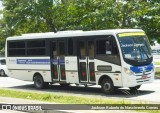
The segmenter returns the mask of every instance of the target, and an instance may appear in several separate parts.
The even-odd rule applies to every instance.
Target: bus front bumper
[[[144,75],[126,75],[123,80],[123,87],[133,87],[144,84],[151,83],[154,81],[154,73],[150,73],[152,74]]]

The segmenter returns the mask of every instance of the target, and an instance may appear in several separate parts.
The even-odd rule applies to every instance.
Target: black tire
[[[6,76],[5,71],[4,70],[0,70],[0,76],[4,76],[2,77]]]
[[[130,88],[131,91],[135,91],[139,89],[141,86],[142,85],[137,85],[139,86],[131,87]]]
[[[115,88],[111,79],[107,78],[106,78],[102,80],[101,87],[102,92],[108,95],[113,94],[115,90]]]
[[[37,89],[43,89],[48,87],[49,85],[49,83],[45,82],[44,81],[41,75],[36,75],[34,78],[34,84]]]
[[[142,86],[140,85],[136,86],[136,88],[138,89]]]

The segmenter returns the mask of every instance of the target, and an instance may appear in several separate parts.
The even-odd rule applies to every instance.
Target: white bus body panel
[[[35,73],[37,73],[41,74],[45,82],[52,82],[51,79],[50,62],[50,58],[48,57],[22,57],[24,58],[20,57],[8,57],[6,60],[8,65],[7,65],[9,72],[8,71],[8,76],[18,79],[28,81],[33,81],[33,77]]]
[[[123,82],[123,87],[132,87],[144,84],[151,83],[154,81],[154,77],[155,73],[154,71],[154,67],[153,65],[153,69],[144,73],[142,72],[138,73],[134,73],[131,75],[126,74],[124,71],[124,67],[130,69],[130,67],[134,67],[128,64],[124,63],[122,70]],[[137,68],[142,70],[148,68],[148,66],[152,66],[153,64],[152,62],[151,64],[142,66],[134,66],[137,67]],[[142,78],[143,75],[145,78]]]
[[[99,79],[104,75],[106,75],[112,79],[114,86],[120,86],[121,88],[122,84],[122,77],[121,73],[116,73],[116,71],[119,72],[117,71],[121,72],[121,66],[120,66],[113,64],[103,61],[95,59],[95,70],[96,74],[95,72],[96,79],[96,83],[98,86]],[[106,72],[100,71],[97,70],[98,65],[105,66],[111,66],[112,67],[112,71],[110,72],[108,72],[104,71]]]
[[[73,56],[74,57],[65,57],[65,63],[66,77],[66,82],[69,83],[79,83],[78,68],[78,63],[77,65],[78,61],[77,63],[77,57]]]
[[[7,49],[7,42],[6,44],[6,57],[7,67],[9,71],[8,76],[22,80],[31,81],[33,81],[33,77],[35,73],[39,73],[43,76],[44,82],[52,82],[51,71],[50,56],[46,57],[7,57],[8,50]],[[154,79],[154,70],[151,71],[153,72],[145,72],[145,74],[148,73],[146,77],[150,77],[150,79],[139,80],[141,76],[137,76],[136,74],[132,75],[128,75],[124,73],[124,68],[126,68],[130,69],[131,66],[125,63],[123,60],[122,52],[120,48],[120,44],[118,43],[117,42],[118,45],[120,56],[121,62],[121,66],[119,65],[112,64],[105,61],[97,60],[99,59],[94,59],[96,83],[98,85],[99,80],[102,76],[106,75],[112,79],[114,86],[125,87],[132,87],[146,83],[151,83]],[[7,38],[7,41],[17,40],[32,39],[42,39],[47,38],[51,39],[65,37],[76,37],[80,36],[105,35],[113,35],[116,37],[117,32],[118,33],[127,32],[144,32],[141,30],[137,30],[133,29],[127,30],[128,29],[125,29],[121,30],[110,30],[92,31],[88,31],[76,33],[59,33],[53,34],[55,33],[49,33],[47,34],[45,33],[41,35],[25,35],[14,37]],[[79,63],[78,64],[77,56],[66,56],[65,59],[66,80],[65,82],[68,83],[79,83],[78,67]],[[111,66],[113,70],[109,71],[100,71],[96,68],[100,65],[101,66]],[[40,62],[36,63],[37,58],[38,59],[40,59]],[[114,39],[118,42],[117,38]],[[32,62],[33,59],[36,62]],[[44,61],[43,60],[49,60],[47,61],[42,62]]]

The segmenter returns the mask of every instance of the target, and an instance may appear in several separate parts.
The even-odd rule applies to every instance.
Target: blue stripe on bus
[[[64,65],[65,63],[64,59],[60,59],[59,62],[61,65]]]
[[[17,64],[28,64],[41,65],[49,65],[50,63],[50,59],[17,59]],[[58,59],[53,59],[51,60],[53,65],[58,65],[58,60],[61,65],[62,65],[66,64],[65,63],[64,59],[56,60]]]
[[[58,60],[61,65],[62,65],[66,64],[65,63],[64,59],[58,59],[60,60],[54,59],[53,58],[52,63],[53,65],[57,65],[58,64]]]
[[[58,64],[58,60],[56,59],[52,59],[52,63],[53,65],[57,65]]]
[[[131,70],[135,73],[142,73],[144,71],[149,71],[153,70],[154,67],[152,62],[151,64],[143,66],[131,66],[130,69]]]
[[[17,59],[17,64],[28,64],[41,65],[49,65],[50,63],[50,59]]]

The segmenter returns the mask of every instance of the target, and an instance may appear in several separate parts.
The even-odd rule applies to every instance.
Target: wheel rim
[[[3,76],[4,76],[4,71],[2,71],[4,70],[0,71],[0,75]]]
[[[105,83],[104,86],[104,90],[107,91],[111,89],[111,84],[109,83]]]
[[[42,80],[39,78],[37,78],[36,83],[36,84],[39,88],[42,84]]]

